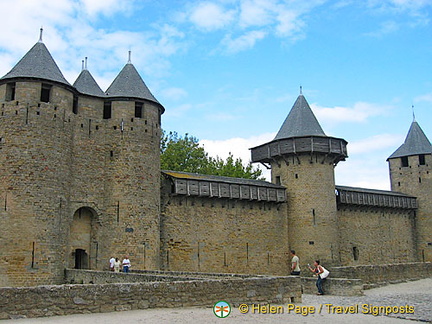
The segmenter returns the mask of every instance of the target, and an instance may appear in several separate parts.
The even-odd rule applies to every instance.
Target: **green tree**
[[[231,153],[225,161],[219,157],[214,158],[209,156],[202,146],[200,146],[197,138],[186,133],[184,137],[179,136],[177,132],[171,132],[167,133],[163,132],[161,140],[161,166],[162,170],[166,170],[190,172],[211,175],[227,176],[232,177],[254,179],[263,179],[261,170],[253,167],[251,163],[244,166],[241,158],[235,159]]]
[[[225,161],[219,157],[214,158],[210,157],[209,159],[210,167],[210,174],[215,175],[226,176],[239,178],[256,179],[264,180],[262,176],[262,172],[259,168],[254,168],[250,162],[245,167],[241,158],[234,159],[234,158],[231,152]]]
[[[163,131],[161,142],[161,168],[164,170],[168,170],[190,172],[208,174],[207,168],[208,170],[209,160],[208,153],[205,152],[204,148],[199,146],[198,139],[186,133],[184,137],[179,136],[177,132],[170,132],[166,135]]]

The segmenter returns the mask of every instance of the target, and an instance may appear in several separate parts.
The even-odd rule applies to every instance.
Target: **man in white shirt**
[[[130,266],[131,268],[131,263],[128,256],[125,256],[125,257],[122,262],[123,270],[124,273],[128,273],[129,271]]]

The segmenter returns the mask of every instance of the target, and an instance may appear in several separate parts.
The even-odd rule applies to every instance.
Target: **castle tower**
[[[347,157],[346,140],[326,136],[309,106],[304,96],[300,93],[290,112],[273,141],[251,149],[252,161],[271,165],[272,182],[285,186],[287,194],[288,240],[291,248],[301,257],[302,264],[311,263],[316,259],[320,259],[325,265],[335,265],[339,263],[339,244],[337,214],[335,192],[334,168],[339,161],[343,161]]]
[[[70,132],[70,124],[64,122],[65,107],[72,107],[75,89],[66,81],[41,38],[8,73],[0,79],[0,136],[1,140],[0,169],[0,196],[3,203],[0,213],[0,285],[5,286],[29,285],[60,282],[63,275],[65,224],[66,220],[61,208],[69,198],[69,188],[71,147],[70,136],[65,135]]]
[[[111,138],[112,162],[109,167],[109,171],[112,175],[112,180],[107,188],[106,196],[118,206],[117,231],[116,239],[111,242],[110,251],[117,251],[119,255],[129,255],[135,269],[159,269],[160,241],[160,146],[161,124],[161,116],[164,112],[164,108],[151,93],[131,61],[129,51],[129,60],[106,91],[106,96],[103,113],[105,119],[114,121],[113,128],[117,127],[117,137]]]
[[[430,142],[417,122],[414,120],[411,125],[404,143],[387,159],[389,166],[391,186],[391,190],[412,195],[417,197],[418,207],[416,218],[417,243],[418,257],[419,261],[432,261],[432,167],[432,147]]]
[[[108,95],[101,90],[85,65],[73,86],[67,82],[41,38],[8,74],[0,79],[0,195],[2,202],[0,213],[0,286],[12,286],[63,283],[64,268],[107,269],[109,258],[129,256],[135,269],[158,269],[159,243],[160,174],[159,153],[160,121],[164,108],[149,91],[133,65],[129,62],[114,81]]]

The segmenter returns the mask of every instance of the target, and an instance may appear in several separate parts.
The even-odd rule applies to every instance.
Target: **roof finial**
[[[131,64],[131,50],[129,50],[128,53],[128,63]]]
[[[87,57],[85,57],[84,66],[85,70],[87,70]]]
[[[40,30],[40,35],[39,42],[43,43],[41,42],[43,42],[42,38],[43,34],[43,27],[41,27]]]
[[[414,106],[412,103],[412,110],[413,118],[413,122],[415,122],[416,121],[415,116]]]
[[[302,95],[302,86],[300,86],[300,95]]]
[[[82,60],[82,72],[84,69],[84,60]]]

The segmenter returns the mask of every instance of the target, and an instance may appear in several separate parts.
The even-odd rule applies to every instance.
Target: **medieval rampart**
[[[268,202],[258,202],[223,199],[211,199],[203,197],[171,196],[161,214],[161,244],[162,252],[161,261],[162,269],[176,271],[196,271],[234,273],[274,274],[288,275],[288,266],[287,221],[284,215],[285,205]]]
[[[364,265],[352,266],[334,267],[330,269],[331,273],[331,277],[346,278],[354,278],[361,279],[366,284],[384,284],[388,283],[415,279],[419,279],[432,277],[432,262],[414,262],[412,263],[386,264],[378,265]]]
[[[0,311],[0,319],[5,319],[16,316],[36,317],[74,314],[81,313],[92,313],[166,307],[201,306],[209,307],[221,300],[227,300],[231,305],[236,306],[242,303],[271,303],[278,304],[292,302],[301,302],[301,280],[297,277],[266,277],[260,278],[253,277],[237,279],[208,279],[204,280],[131,283],[44,286],[19,288],[0,288],[0,303],[2,307]]]

